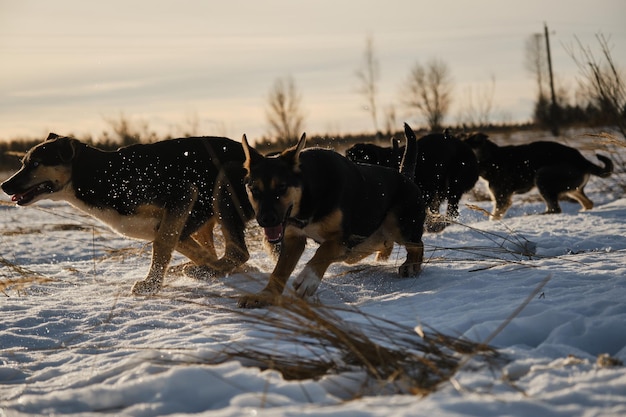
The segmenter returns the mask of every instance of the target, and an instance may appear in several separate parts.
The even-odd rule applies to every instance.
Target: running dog
[[[414,178],[422,193],[428,212],[426,223],[426,230],[430,232],[440,232],[448,225],[450,220],[455,220],[459,216],[458,206],[462,195],[472,189],[478,179],[478,167],[476,159],[472,151],[462,140],[446,132],[430,134],[422,137],[417,141],[417,164]],[[400,147],[397,140],[392,139],[392,147],[382,147],[374,144],[362,143],[354,145],[346,151],[346,157],[355,162],[373,164],[396,168],[400,167],[405,147]],[[439,214],[441,204],[447,200],[446,216],[442,219]]]
[[[486,134],[476,133],[469,136],[465,141],[473,150],[478,160],[480,176],[487,181],[494,205],[491,215],[491,219],[501,219],[511,206],[513,194],[520,194],[528,192],[536,186],[547,207],[545,213],[561,213],[559,198],[569,197],[579,202],[583,210],[593,209],[593,202],[584,194],[584,188],[591,174],[603,178],[610,176],[613,170],[613,162],[607,157],[597,154],[597,158],[604,163],[604,167],[597,166],[583,157],[578,150],[555,142],[539,141],[523,145],[500,146],[489,140]]]
[[[227,138],[217,137],[198,137],[167,140],[150,144],[138,144],[120,148],[116,151],[104,151],[90,146],[72,138],[50,134],[46,140],[28,151],[22,160],[22,168],[0,186],[18,206],[27,206],[41,199],[62,200],[100,220],[122,235],[153,242],[151,266],[146,278],[133,284],[132,293],[140,295],[149,295],[159,291],[173,251],[177,250],[193,262],[183,269],[189,275],[224,275],[246,262],[249,256],[244,237],[245,223],[255,215],[246,195],[243,183],[245,157],[241,144]],[[225,254],[218,260],[214,245],[213,230],[219,223],[225,240]]]
[[[239,307],[252,308],[281,303],[281,296],[288,280],[304,250],[308,237],[321,245],[294,281],[295,293],[302,298],[314,294],[330,264],[336,262],[354,263],[377,251],[382,258],[388,257],[395,242],[404,246],[407,252],[406,260],[399,268],[399,275],[405,277],[419,274],[423,258],[422,236],[425,211],[419,188],[411,179],[414,171],[416,138],[412,130],[406,124],[407,153],[401,170],[365,164],[356,164],[334,151],[316,148],[304,150],[306,139],[304,134],[296,145],[277,155],[263,156],[250,146],[244,134],[242,142],[246,156],[245,167],[247,171],[245,185],[259,225],[264,229],[266,238],[271,242],[282,242],[281,251],[268,283],[260,293],[242,296],[239,301]]]

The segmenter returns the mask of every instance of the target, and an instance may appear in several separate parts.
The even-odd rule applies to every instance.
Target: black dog
[[[417,142],[417,162],[415,174],[415,181],[421,190],[426,206],[429,210],[426,227],[429,232],[438,232],[445,228],[449,221],[458,218],[458,206],[462,195],[472,189],[478,178],[478,167],[476,159],[470,148],[460,138],[447,134],[431,134],[421,137]],[[354,162],[374,164],[390,167],[399,167],[405,149],[399,146],[396,140],[392,139],[392,147],[383,147],[372,144],[355,144],[346,151],[346,156]],[[446,219],[440,219],[439,213],[441,204],[447,200]]]
[[[133,145],[109,152],[94,148],[75,139],[50,134],[47,140],[28,151],[22,161],[23,167],[3,184],[2,188],[19,206],[27,206],[41,199],[63,200],[92,216],[99,219],[121,234],[134,238],[153,241],[152,261],[149,273],[145,279],[134,284],[132,291],[137,294],[151,294],[160,290],[173,250],[177,250],[191,260],[196,266],[188,265],[185,272],[191,274],[207,273],[217,275],[228,273],[248,260],[249,256],[244,237],[245,224],[254,214],[247,198],[243,183],[245,157],[241,144],[226,138],[206,137],[174,139],[148,144]],[[218,259],[214,246],[213,231],[217,224],[221,225],[226,244],[224,257]]]
[[[537,187],[547,206],[546,213],[561,213],[559,198],[567,196],[579,202],[584,210],[593,209],[593,203],[583,192],[590,175],[609,177],[613,170],[613,162],[603,155],[596,155],[598,159],[604,163],[604,167],[600,167],[585,159],[578,150],[555,142],[540,141],[518,146],[499,146],[488,139],[488,135],[477,133],[469,136],[465,141],[472,149],[478,159],[480,174],[488,183],[494,206],[491,216],[494,219],[501,219],[512,204],[512,195],[525,193]]]
[[[242,297],[238,304],[243,307],[258,307],[279,302],[286,283],[304,251],[307,238],[313,239],[321,245],[296,279],[294,285],[297,295],[303,297],[312,295],[317,289],[326,270],[331,263],[340,261],[354,263],[376,252],[387,258],[395,242],[405,246],[408,256],[399,269],[400,276],[410,276],[419,273],[423,259],[422,235],[425,212],[419,189],[412,180],[415,158],[415,135],[406,124],[407,156],[401,172],[395,169],[363,164],[356,164],[334,151],[321,149],[303,149],[305,145],[305,134],[297,145],[271,157],[265,157],[249,146],[245,134],[242,141],[246,157],[245,166],[248,172],[245,182],[250,200],[256,213],[256,218],[270,242],[282,241],[281,254],[266,286],[260,293]]]

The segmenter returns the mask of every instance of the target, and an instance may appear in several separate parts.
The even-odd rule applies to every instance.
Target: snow
[[[367,314],[410,328],[432,328],[447,335],[460,336],[496,347],[506,360],[495,366],[480,366],[470,361],[449,381],[427,396],[391,392],[363,385],[365,376],[358,370],[313,379],[287,380],[277,371],[260,369],[243,360],[232,360],[223,354],[230,349],[254,346],[283,354],[320,355],[320,351],[295,342],[293,337],[243,319],[236,306],[238,293],[259,289],[274,263],[249,235],[249,244],[254,248],[249,271],[206,283],[178,275],[168,275],[164,289],[152,298],[131,296],[130,286],[148,272],[151,245],[119,236],[64,203],[42,202],[27,208],[13,207],[4,195],[0,209],[0,284],[32,275],[42,277],[26,286],[12,285],[0,292],[0,416],[111,414],[129,416],[177,415],[246,416],[613,416],[626,415],[626,367],[601,365],[596,362],[602,353],[626,363],[626,199],[617,184],[624,183],[623,173],[608,180],[592,178],[586,191],[597,207],[581,213],[577,204],[563,203],[564,214],[540,215],[544,205],[531,195],[519,196],[503,220],[490,222],[476,206],[490,211],[492,203],[464,198],[459,222],[439,234],[425,234],[426,262],[421,276],[402,280],[395,275],[404,253],[397,247],[388,262],[378,264],[373,257],[355,265],[332,264],[311,303],[355,309],[364,315],[338,312],[354,325],[367,325]],[[255,317],[269,315],[281,319],[280,308],[248,312]],[[304,258],[310,257],[317,246],[309,243]],[[185,260],[177,255],[174,264]]]

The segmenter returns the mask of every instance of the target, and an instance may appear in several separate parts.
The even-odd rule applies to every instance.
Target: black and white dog
[[[22,168],[0,186],[18,206],[26,206],[42,199],[63,200],[105,223],[123,235],[153,242],[151,266],[146,278],[133,284],[132,292],[136,294],[153,294],[161,289],[164,276],[174,250],[180,252],[193,262],[184,268],[187,274],[224,275],[246,262],[249,256],[244,237],[245,224],[254,214],[243,185],[245,155],[240,143],[221,137],[201,137],[172,139],[149,144],[137,144],[121,148],[116,151],[103,151],[71,138],[51,134],[46,140],[28,151],[22,161]],[[213,237],[214,227],[219,224],[225,239],[225,255],[221,258],[217,258]]]

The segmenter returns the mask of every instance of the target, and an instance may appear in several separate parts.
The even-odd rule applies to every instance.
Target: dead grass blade
[[[504,328],[510,324],[512,320],[520,314],[526,307],[539,293],[551,279],[553,275],[549,275],[544,278],[526,298],[509,316],[506,320],[501,323],[496,330],[485,339],[484,343],[490,343]]]
[[[7,268],[15,274],[20,276],[16,278],[9,278],[0,280],[0,292],[9,297],[7,290],[14,290],[18,292],[31,285],[37,283],[45,283],[54,281],[53,279],[43,276],[9,261],[2,257],[0,257],[0,266]]]

